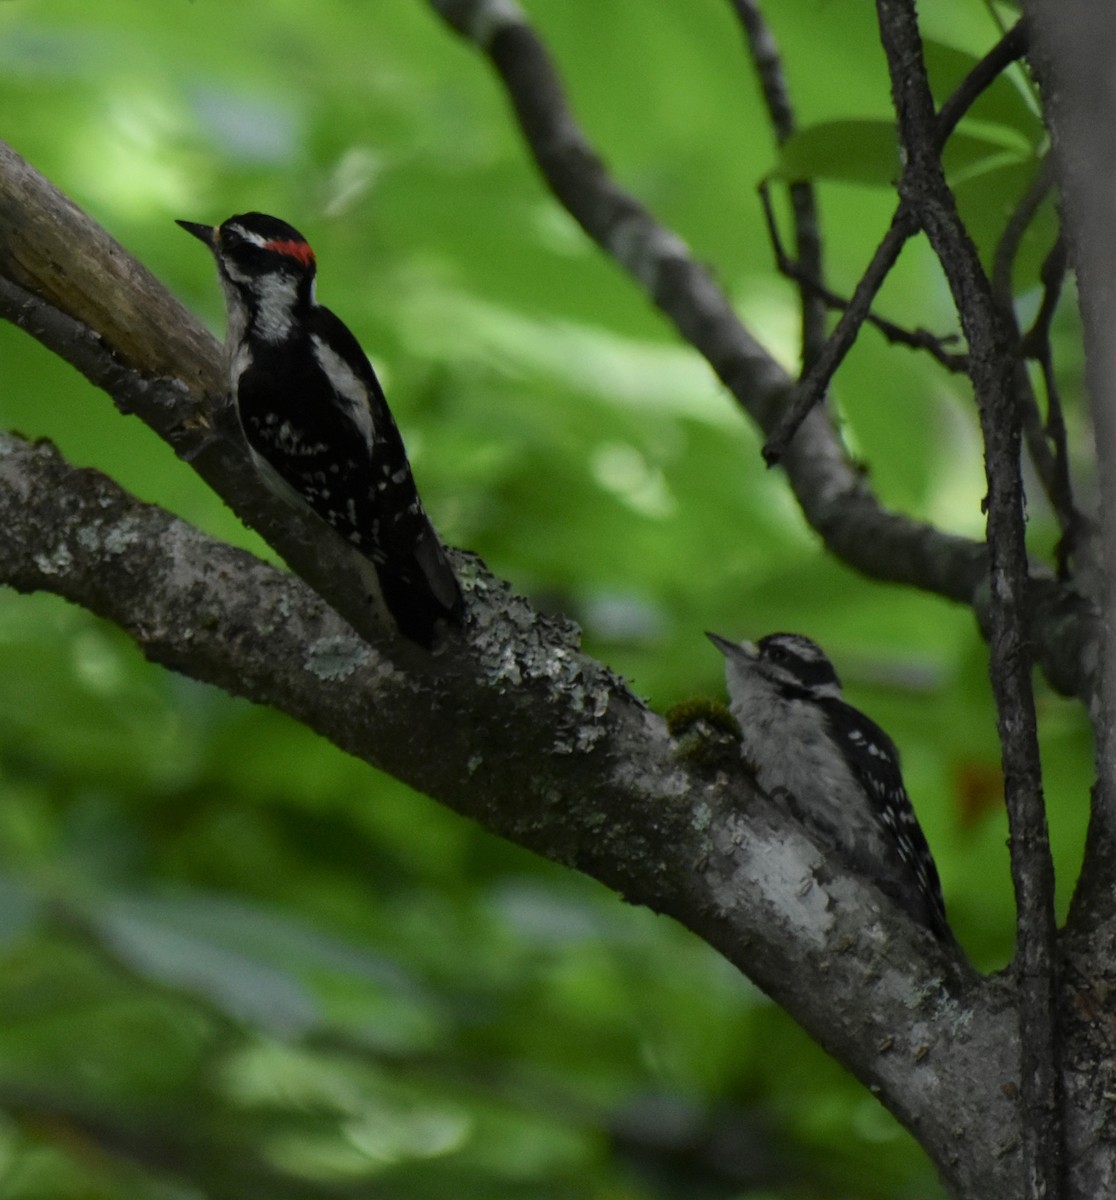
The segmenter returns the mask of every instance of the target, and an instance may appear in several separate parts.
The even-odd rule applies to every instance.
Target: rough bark
[[[1112,69],[1112,52],[1116,42],[1116,13],[1111,6],[1080,1],[1031,0],[1024,7],[1032,27],[1034,62],[1042,87],[1044,110],[1052,135],[1070,256],[1075,268],[1086,351],[1086,385],[1095,438],[1100,501],[1100,544],[1108,550],[1102,565],[1104,601],[1103,643],[1099,651],[1103,680],[1095,713],[1097,782],[1083,867],[1065,933],[1063,1028],[1068,1123],[1067,1148],[1075,1197],[1116,1195],[1116,1158],[1112,1134],[1116,1088],[1116,1025],[1111,998],[1116,994],[1116,893],[1112,885],[1116,863],[1116,637],[1112,617],[1116,586],[1116,373],[1116,147],[1116,81]]]
[[[5,583],[22,591],[51,590],[114,622],[154,661],[288,713],[347,750],[523,846],[592,875],[631,901],[675,917],[735,963],[872,1089],[921,1140],[960,1193],[1008,1196],[1014,1167],[1013,1089],[1019,1076],[1010,992],[1000,980],[981,980],[868,886],[827,861],[741,771],[699,769],[678,756],[664,724],[604,668],[579,654],[570,629],[541,619],[486,576],[472,591],[473,638],[421,674],[399,669],[382,647],[361,639],[316,593],[298,580],[206,536],[158,508],[140,503],[95,470],[74,470],[51,447],[0,434],[0,562]]]
[[[1057,938],[1054,910],[1054,874],[1046,819],[1033,692],[1023,607],[1028,573],[1022,472],[1020,411],[1016,403],[1016,342],[1013,326],[1002,311],[946,181],[935,136],[936,116],[922,55],[922,43],[913,0],[878,0],[879,23],[890,72],[904,163],[899,193],[925,232],[947,277],[969,346],[969,371],[977,401],[985,450],[987,532],[992,603],[989,615],[990,676],[997,710],[1018,917],[1016,953],[1013,969],[1019,986],[1020,1039],[1022,1047],[1022,1121],[1023,1193],[1026,1200],[1054,1200],[1062,1194],[1064,1164],[1062,1111],[1059,1080]]]

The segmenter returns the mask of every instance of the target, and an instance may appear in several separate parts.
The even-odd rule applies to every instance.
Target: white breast
[[[879,837],[859,783],[829,737],[823,714],[812,704],[804,700],[787,698],[756,672],[729,660],[728,669],[732,712],[741,728],[743,755],[756,771],[757,782],[770,794],[790,793],[798,816],[817,830],[828,831],[839,826],[852,836]]]

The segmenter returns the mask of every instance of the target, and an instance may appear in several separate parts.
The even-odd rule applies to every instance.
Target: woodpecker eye
[[[245,244],[247,240],[240,230],[234,227],[224,226],[219,230],[219,244],[222,250],[228,251],[237,249]]]

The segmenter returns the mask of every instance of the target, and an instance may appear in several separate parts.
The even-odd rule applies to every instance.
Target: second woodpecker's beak
[[[756,645],[750,641],[734,642],[717,634],[707,631],[706,636],[726,657],[730,657],[753,659],[757,657],[758,651]]]
[[[204,243],[211,251],[215,251],[216,245],[217,227],[178,219],[176,223],[186,231]]]

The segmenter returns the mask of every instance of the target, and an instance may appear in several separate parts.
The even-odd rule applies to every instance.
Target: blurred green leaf
[[[87,915],[90,923],[116,954],[138,971],[156,981],[197,993],[227,1012],[232,1017],[281,1034],[305,1034],[320,1025],[321,1013],[311,994],[289,972],[229,946],[209,931],[199,929],[200,908],[193,900],[170,900],[147,897],[128,900],[119,897],[91,907]]]
[[[861,120],[836,120],[802,128],[795,132],[783,145],[775,177],[789,182],[822,179],[894,189],[901,172],[897,134],[893,124],[885,121]],[[970,122],[950,136],[943,157],[949,179],[954,181],[992,170],[1006,163],[1022,162],[1031,159],[1031,145],[1008,127],[993,124],[982,127]]]
[[[775,174],[777,178],[790,182],[818,179],[828,179],[877,187],[893,187],[900,175],[898,140],[894,124],[888,121],[860,119],[840,119],[822,122],[800,128],[783,144]]]

